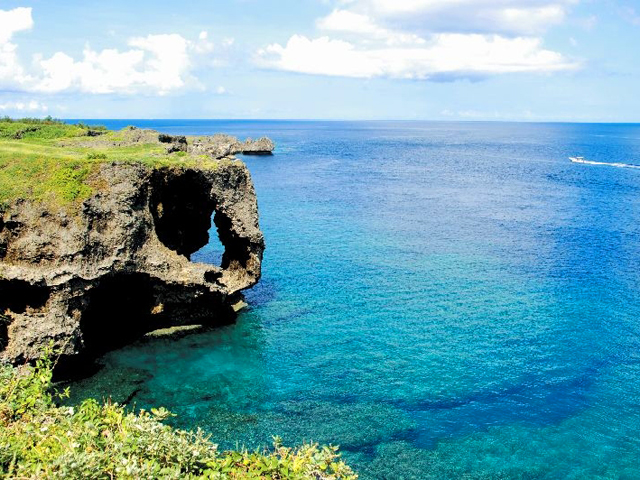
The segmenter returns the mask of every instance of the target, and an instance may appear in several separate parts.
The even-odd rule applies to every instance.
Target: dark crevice
[[[6,310],[16,313],[24,313],[29,309],[40,309],[45,306],[50,297],[51,291],[49,287],[38,285],[33,285],[28,282],[20,280],[0,280],[0,313]]]
[[[123,273],[109,276],[102,279],[99,285],[88,294],[88,306],[82,317],[80,325],[86,350],[94,354],[99,354],[125,345],[153,329],[151,312],[154,305],[153,291],[150,276],[146,274],[134,273]]]
[[[105,277],[88,294],[85,300],[86,309],[82,314],[80,325],[81,333],[87,355],[94,357],[113,349],[119,348],[139,339],[149,332],[159,329],[184,325],[200,324],[207,326],[217,326],[227,324],[234,320],[235,314],[223,296],[211,293],[203,288],[176,286],[169,286],[160,281],[156,281],[147,274],[137,273],[120,273]]]
[[[0,314],[0,352],[6,348],[8,344],[8,328],[10,320],[7,316]]]
[[[156,173],[152,181],[151,212],[154,218],[156,233],[161,242],[170,249],[188,258],[208,243],[211,224],[211,218],[216,206],[215,200],[211,196],[211,185],[204,175],[196,171],[185,171],[178,174],[172,171],[161,170]]]
[[[217,283],[219,279],[223,276],[222,272],[212,271],[206,271],[204,277],[205,277],[205,281],[209,283]]]
[[[8,244],[7,246],[7,244],[6,237],[4,239],[4,235],[0,236],[0,259],[2,259],[6,257]],[[5,224],[3,219],[0,215],[0,233],[1,235],[5,228]]]

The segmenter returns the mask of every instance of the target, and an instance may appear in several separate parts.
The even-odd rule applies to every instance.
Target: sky
[[[59,118],[221,118],[272,119],[568,121],[585,122],[640,122],[640,0],[200,0],[179,2],[159,0],[112,0],[100,2],[57,0],[0,0],[0,116],[53,116]]]

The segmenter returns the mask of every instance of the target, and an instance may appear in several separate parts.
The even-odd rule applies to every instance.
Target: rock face
[[[165,134],[158,134],[158,140],[160,143],[169,144],[166,148],[166,152],[170,154],[170,153],[183,152],[187,152],[188,150],[187,138],[184,136],[173,136]]]
[[[255,141],[248,137],[243,143],[235,137],[223,134],[217,134],[212,136],[195,138],[190,144],[188,148],[189,152],[196,155],[207,155],[214,158],[222,158],[231,156],[236,154],[257,155],[271,155],[275,148],[275,143],[265,136]]]
[[[271,155],[275,148],[275,144],[270,139],[266,137],[261,138],[256,140],[249,139],[251,138],[246,139],[242,147],[242,153],[246,155]]]
[[[41,204],[18,200],[0,216],[0,315],[0,358],[14,362],[37,358],[43,346],[53,342],[67,361],[86,358],[123,344],[159,328],[199,323],[209,325],[223,324],[233,319],[233,305],[242,290],[253,286],[260,278],[264,239],[259,227],[256,197],[247,167],[239,161],[222,161],[215,170],[181,167],[153,168],[138,164],[102,164],[97,182],[105,187],[84,203],[77,214],[46,210]],[[208,243],[212,217],[225,250],[221,266],[191,263],[190,256]]]

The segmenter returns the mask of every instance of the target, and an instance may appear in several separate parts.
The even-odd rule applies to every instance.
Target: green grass
[[[295,449],[283,447],[276,437],[272,449],[251,452],[246,450],[220,452],[210,438],[201,431],[191,432],[173,429],[161,422],[172,414],[163,408],[135,413],[110,402],[100,404],[94,400],[87,400],[76,408],[56,406],[56,399],[68,395],[52,393],[52,363],[47,355],[34,366],[17,368],[0,364],[0,477],[18,479],[59,479],[110,478],[133,479],[143,478],[262,479],[313,479],[317,480],[356,479],[357,475],[341,460],[336,447],[307,444]]]
[[[15,119],[0,119],[0,209],[19,198],[45,203],[52,207],[72,209],[96,192],[101,186],[93,182],[101,162],[141,163],[154,167],[177,165],[214,169],[219,165],[219,161],[165,153],[165,148],[159,144],[137,144],[130,146],[111,146],[107,143],[124,140],[123,132],[113,132],[100,127],[89,127],[83,124],[69,125],[55,120]],[[94,138],[88,136],[90,132],[99,132],[106,145],[98,143],[95,147],[86,146]]]

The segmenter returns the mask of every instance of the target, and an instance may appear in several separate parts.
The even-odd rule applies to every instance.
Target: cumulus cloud
[[[13,41],[14,34],[33,28],[32,8],[16,8],[11,10],[0,10],[0,88],[22,91],[45,93],[57,93],[67,91],[76,91],[94,94],[136,94],[165,95],[188,87],[203,88],[192,73],[195,64],[210,56],[216,48],[206,31],[201,32],[195,41],[191,41],[178,34],[160,34],[129,38],[125,50],[113,49],[94,50],[87,44],[80,58],[74,58],[64,52],[57,52],[46,59],[39,55],[34,56],[28,73],[18,55],[18,47]],[[225,38],[221,43],[221,51],[228,47],[234,42]]]
[[[541,40],[534,38],[523,38],[509,39],[495,35],[491,36],[475,34],[438,34],[424,46],[403,47],[361,48],[349,42],[324,37],[313,39],[294,34],[285,46],[274,44],[259,52],[259,58],[263,65],[283,70],[303,73],[362,78],[378,77],[382,76],[391,78],[444,80],[460,78],[474,78],[494,74],[525,72],[551,72],[576,68],[577,64],[567,61],[561,54],[541,48]]]
[[[10,41],[13,35],[18,32],[31,29],[33,27],[32,10],[31,8],[20,7],[7,11],[0,10],[0,44],[4,44]]]
[[[82,60],[76,60],[62,52],[58,52],[48,59],[41,60],[42,77],[33,88],[38,91],[53,93],[68,90],[75,90],[90,93],[132,93],[145,92],[163,95],[184,87],[189,78],[188,74],[190,66],[188,50],[189,44],[181,35],[151,35],[133,38],[128,41],[128,45],[133,48],[122,52],[114,49],[106,49],[99,52],[85,47]]]
[[[32,11],[31,8],[19,7],[8,11],[0,10],[0,85],[4,84],[14,88],[18,87],[27,83],[32,79],[26,73],[19,60],[17,52],[17,45],[11,42],[14,35],[19,32],[29,30],[33,27]]]
[[[532,34],[562,20],[569,5],[578,0],[340,0],[340,6],[315,22],[318,29],[335,37],[326,35],[316,38],[294,34],[285,45],[275,43],[257,51],[257,62],[264,67],[302,73],[363,78],[381,77],[430,80],[451,80],[459,78],[478,78],[489,75],[524,72],[546,73],[577,68],[578,64],[553,51],[544,48],[542,38]]]

